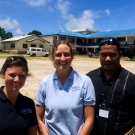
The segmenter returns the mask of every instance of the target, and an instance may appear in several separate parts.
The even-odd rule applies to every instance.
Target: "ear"
[[[2,72],[1,74],[1,78],[4,79],[5,79],[5,76]]]
[[[71,63],[73,61],[74,57],[75,56],[71,56],[72,58],[71,59]]]
[[[122,56],[122,51],[120,51],[120,59]]]

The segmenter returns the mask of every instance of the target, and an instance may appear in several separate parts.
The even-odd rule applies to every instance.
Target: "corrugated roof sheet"
[[[60,31],[50,33],[46,33],[46,34],[40,36],[40,37],[45,36],[59,35],[64,36],[69,36],[76,37],[85,38],[85,35],[84,35],[80,33],[75,32],[67,31],[60,30]]]
[[[27,42],[31,42],[35,40],[39,40],[43,42],[47,42],[50,43],[50,42],[40,37],[36,37],[38,38],[33,38],[26,41]]]
[[[24,38],[29,37],[34,35],[26,35],[24,36],[18,36],[4,40],[2,42],[15,41],[17,41]]]
[[[122,36],[127,36],[131,35],[129,36],[134,35],[135,37],[135,29],[129,29],[127,30],[121,30],[113,31],[99,32],[93,33],[86,36],[86,38],[91,38],[104,37],[109,37]]]
[[[48,33],[47,33],[43,35],[41,35],[41,37],[44,36],[50,36],[54,35],[69,36],[76,37],[87,38],[91,38],[106,37],[113,37],[117,36],[115,37],[120,36],[129,36],[134,35],[135,37],[135,29],[129,29],[127,30],[122,30],[110,31],[100,32],[92,33],[88,35],[84,35],[80,33],[76,32],[66,31],[61,30],[56,32]]]

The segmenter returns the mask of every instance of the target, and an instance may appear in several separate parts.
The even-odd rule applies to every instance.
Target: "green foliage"
[[[13,36],[11,32],[8,32],[6,34],[5,33],[6,39],[14,37]]]
[[[42,33],[40,31],[34,30],[33,31],[28,33],[28,35],[34,34],[38,36],[38,35],[42,35]]]
[[[2,38],[2,40],[9,39],[7,38],[12,38],[13,36],[11,32],[6,32],[5,29],[0,27],[0,35]]]

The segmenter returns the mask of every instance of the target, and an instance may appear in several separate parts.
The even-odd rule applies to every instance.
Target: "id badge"
[[[109,116],[109,111],[107,110],[99,109],[99,116],[101,117],[108,118]]]

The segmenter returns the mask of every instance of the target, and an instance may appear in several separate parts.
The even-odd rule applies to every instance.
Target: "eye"
[[[63,55],[60,53],[56,53],[55,56],[57,57],[61,57]]]
[[[116,56],[118,54],[113,53],[109,55],[111,56],[109,57],[113,57],[112,58]]]
[[[64,53],[65,58],[66,57],[70,56],[70,53]]]
[[[99,54],[101,55],[101,57],[105,58],[107,55],[104,53]]]
[[[26,78],[26,75],[19,75],[19,78]]]
[[[16,75],[14,74],[8,74],[11,78],[15,78]]]

